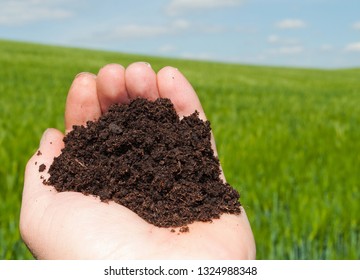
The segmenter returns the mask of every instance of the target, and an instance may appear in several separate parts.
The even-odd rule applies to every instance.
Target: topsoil
[[[65,147],[59,157],[55,158],[49,169],[50,178],[44,183],[54,186],[57,191],[76,191],[88,195],[96,195],[104,202],[112,200],[128,208],[150,223],[160,227],[175,227],[184,226],[195,221],[210,221],[215,218],[219,218],[222,213],[240,214],[239,193],[229,185],[220,179],[220,166],[211,146],[211,132],[210,123],[202,121],[196,112],[180,120],[170,100],[160,98],[153,102],[143,99],[136,99],[125,105],[113,105],[99,120],[87,122],[86,126],[75,126],[64,138]]]

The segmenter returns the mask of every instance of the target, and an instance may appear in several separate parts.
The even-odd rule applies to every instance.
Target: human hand
[[[189,232],[176,235],[167,228],[160,228],[148,223],[129,209],[112,201],[105,203],[98,198],[75,192],[58,192],[51,186],[44,185],[39,173],[39,165],[43,163],[49,168],[54,158],[60,154],[63,147],[63,134],[55,129],[47,129],[42,137],[39,149],[41,155],[35,154],[29,161],[26,167],[20,222],[20,231],[24,241],[35,257],[41,259],[251,259],[255,258],[255,242],[244,208],[240,215],[223,214],[219,219],[214,219],[212,223],[196,222],[189,225]],[[201,119],[206,118],[197,95],[185,77],[175,68],[165,67],[156,74],[148,64],[139,62],[130,65],[126,69],[120,65],[114,64],[107,65],[100,70],[97,76],[89,73],[80,73],[74,80],[67,97],[65,113],[65,122],[66,132],[70,131],[73,125],[85,125],[87,121],[98,119],[114,103],[127,103],[138,96],[152,100],[161,97],[170,99],[180,117],[189,115],[197,110]],[[216,154],[215,142],[212,138],[213,147]],[[49,176],[43,172],[45,179]]]

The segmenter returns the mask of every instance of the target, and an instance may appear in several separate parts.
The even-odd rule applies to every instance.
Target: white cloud
[[[218,33],[225,32],[226,28],[223,26],[219,25],[199,24],[200,23],[194,24],[189,21],[185,19],[177,19],[168,25],[172,30],[176,32],[192,29],[190,30],[199,33]]]
[[[303,52],[304,50],[305,49],[301,46],[295,46],[291,47],[283,47],[279,49],[279,53],[282,54],[298,54]]]
[[[133,24],[132,24],[130,25],[126,25],[118,27],[112,30],[108,30],[104,32],[105,37],[108,37],[108,39],[129,39],[138,38],[151,37],[155,37],[169,33],[169,28],[164,26],[137,25]]]
[[[215,34],[219,33],[223,33],[227,31],[228,30],[225,26],[217,25],[201,25],[197,27],[194,30],[199,32],[200,33]]]
[[[324,44],[320,46],[320,50],[323,51],[330,51],[334,49],[334,47],[332,45],[328,44]]]
[[[289,29],[302,28],[306,27],[306,23],[302,20],[298,19],[284,19],[284,20],[277,22],[276,25],[278,28],[285,29]]]
[[[181,34],[185,32],[206,33],[217,33],[225,31],[224,27],[218,26],[196,25],[189,21],[184,19],[176,19],[166,24],[158,25],[129,24],[111,28],[107,28],[98,32],[97,36],[101,38],[113,40],[120,39],[134,39],[156,37],[167,35]]]
[[[147,25],[129,24],[120,26],[113,28],[107,28],[96,33],[96,37],[105,40],[134,39],[139,39],[146,38],[163,36],[164,35],[177,34],[185,31],[191,27],[191,23],[186,20],[179,19],[169,23],[165,25]]]
[[[360,42],[355,42],[353,43],[348,44],[345,48],[345,51],[352,52],[360,52]]]
[[[235,32],[247,34],[254,34],[258,32],[258,31],[257,27],[253,26],[236,26],[234,29]]]
[[[291,45],[297,45],[299,44],[299,40],[295,38],[284,38],[277,35],[272,34],[267,37],[267,42],[271,44]]]
[[[189,0],[172,0],[168,6],[167,5],[166,12],[170,15],[176,15],[190,11],[197,10],[211,9],[225,7],[230,7],[237,6],[243,3],[245,1],[243,0]]]
[[[181,57],[186,59],[197,60],[215,60],[215,56],[211,53],[206,52],[198,53],[185,52],[181,54]]]
[[[356,22],[352,25],[353,29],[358,30],[360,30],[360,21],[359,21],[357,22]]]
[[[173,28],[178,29],[188,29],[190,26],[191,25],[189,21],[184,19],[178,19],[176,20],[171,24]]]
[[[68,18],[73,16],[73,12],[67,9],[61,8],[62,1],[58,0],[48,0],[50,1],[42,0],[12,0],[5,0],[1,1],[0,16],[0,25],[22,25],[27,23],[32,22],[47,20],[55,20]]]
[[[280,38],[276,35],[269,35],[267,39],[268,43],[274,44],[279,42]]]
[[[300,45],[296,46],[287,46],[269,50],[268,53],[276,55],[292,55],[299,54],[303,52],[304,52],[304,47]]]
[[[167,44],[162,46],[157,50],[161,53],[169,53],[177,50],[177,48],[173,45],[171,44]]]

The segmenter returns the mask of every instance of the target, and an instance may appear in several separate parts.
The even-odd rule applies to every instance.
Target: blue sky
[[[360,0],[188,0],[132,0],[128,1],[100,0],[0,0],[0,38],[60,45],[81,47],[160,56],[210,60],[249,64],[328,68],[360,67]]]

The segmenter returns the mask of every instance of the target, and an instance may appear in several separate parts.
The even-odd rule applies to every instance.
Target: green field
[[[150,62],[156,71],[167,64],[179,68],[191,82],[197,91],[214,132],[220,159],[228,182],[241,192],[241,201],[247,211],[257,243],[257,258],[262,259],[360,259],[360,69],[324,70],[260,67],[146,57],[115,53],[0,41],[0,259],[28,259],[32,257],[21,240],[18,227],[21,196],[25,164],[36,149],[43,131],[48,127],[63,129],[63,114],[66,95],[73,78],[78,72],[87,71],[96,73],[106,63],[115,62],[127,65],[137,60]]]

